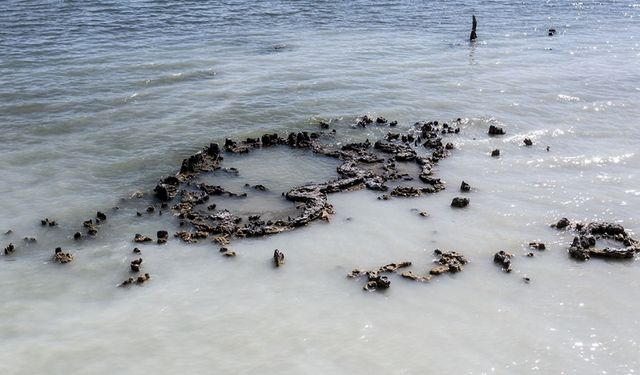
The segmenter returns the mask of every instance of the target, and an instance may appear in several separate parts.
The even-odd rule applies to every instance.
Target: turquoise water
[[[562,216],[617,221],[640,234],[639,201],[640,3],[633,1],[455,2],[377,1],[96,2],[0,1],[0,231],[14,230],[16,238],[37,234],[40,244],[0,263],[0,369],[2,373],[173,373],[177,372],[360,373],[628,373],[640,371],[637,262],[576,264],[563,253],[572,236],[548,231],[547,224]],[[44,264],[53,247],[66,242],[81,220],[137,191],[149,192],[160,176],[175,171],[182,159],[212,141],[253,136],[266,132],[317,129],[317,121],[338,118],[337,142],[380,136],[386,129],[354,130],[355,117],[366,113],[399,121],[400,130],[419,120],[464,118],[463,133],[451,139],[459,150],[439,168],[450,188],[437,196],[382,205],[370,191],[333,197],[337,215],[332,222],[270,239],[237,243],[240,257],[230,264],[204,244],[193,249],[175,242],[159,253],[149,251],[144,259],[155,278],[146,288],[122,294],[115,287],[128,260],[133,232],[154,232],[159,222],[148,224],[129,217],[116,220],[95,242],[77,245],[78,261],[66,272]],[[434,247],[456,248],[473,259],[464,274],[423,287],[397,283],[383,296],[362,294],[359,286],[342,277],[352,268],[410,258],[428,260]],[[489,257],[500,248],[516,249],[537,238],[547,240],[552,250],[530,264],[519,258],[518,276],[496,273]],[[477,188],[469,211],[454,214],[447,206],[463,178]],[[282,273],[274,274],[267,261],[277,246],[291,259]],[[299,181],[295,161],[287,160],[275,175],[281,180]],[[487,140],[486,129],[490,123],[506,127],[507,137]],[[60,232],[43,230],[38,221],[47,215],[61,222]],[[472,13],[478,17],[478,42],[468,43]],[[410,208],[426,209],[432,214],[427,221],[413,217]],[[525,287],[517,280],[526,272],[536,282]],[[486,156],[496,146],[504,152],[500,161]],[[532,149],[520,147],[525,136],[535,141]]]

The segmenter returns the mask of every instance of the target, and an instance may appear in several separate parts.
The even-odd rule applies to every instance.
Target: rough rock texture
[[[62,264],[71,262],[74,258],[72,254],[68,253],[64,253],[62,249],[58,246],[55,250],[55,252],[53,257],[53,261]]]
[[[454,197],[451,203],[451,207],[462,208],[468,206],[470,201],[469,198],[459,197]]]
[[[501,267],[503,271],[509,273],[512,271],[511,264],[511,259],[513,256],[513,254],[506,252],[502,250],[494,254],[494,263],[495,263]]]
[[[444,252],[436,248],[433,253],[438,257],[435,261],[438,265],[432,268],[429,272],[432,275],[440,275],[444,273],[453,273],[462,272],[464,264],[468,263],[467,259],[461,254],[454,251],[450,251]]]
[[[604,222],[576,223],[572,224],[568,218],[563,218],[551,226],[558,229],[570,229],[577,233],[568,249],[568,253],[572,258],[583,261],[595,257],[617,259],[633,259],[636,254],[640,252],[640,241],[631,237],[627,232],[622,225],[614,223]],[[621,247],[611,247],[597,248],[597,240],[606,240],[619,243]]]
[[[391,283],[387,276],[381,275],[384,273],[396,273],[399,269],[411,266],[411,262],[405,261],[404,262],[392,263],[382,266],[376,269],[368,270],[355,269],[348,274],[347,276],[351,278],[357,278],[363,276],[367,276],[367,281],[363,287],[364,290],[371,291],[390,288],[389,287]]]
[[[365,188],[378,191],[388,191],[387,184],[395,181],[414,179],[409,174],[399,172],[398,163],[413,163],[419,166],[418,179],[427,186],[395,186],[389,195],[396,197],[414,197],[438,192],[445,188],[444,182],[434,176],[433,170],[440,159],[449,155],[448,147],[442,140],[442,134],[457,133],[460,129],[436,122],[416,122],[407,134],[391,133],[373,144],[369,141],[347,144],[337,147],[320,142],[321,134],[304,132],[292,133],[283,138],[276,134],[265,134],[259,138],[252,138],[242,141],[226,140],[223,148],[213,143],[183,161],[180,171],[176,175],[162,178],[154,190],[156,198],[165,204],[174,201],[172,211],[181,221],[181,225],[189,225],[194,231],[185,230],[175,234],[187,243],[195,242],[194,232],[201,232],[231,240],[232,238],[253,237],[275,234],[301,227],[318,220],[328,220],[334,211],[327,198],[328,194]],[[228,172],[239,173],[235,168],[224,169],[221,165],[223,160],[222,153],[247,153],[257,148],[275,146],[308,149],[318,155],[340,159],[343,163],[337,168],[338,178],[330,181],[296,187],[285,193],[284,197],[298,208],[299,216],[272,221],[259,220],[261,216],[241,217],[227,210],[216,210],[216,204],[210,204],[205,208],[201,206],[215,196],[246,197],[247,193],[233,193],[221,187],[192,182],[199,175],[221,168]],[[369,116],[364,116],[358,120],[361,127],[375,122]],[[431,153],[420,154],[415,147],[420,144]],[[269,190],[259,183],[253,187],[261,192]],[[378,119],[377,123],[386,124],[386,119]]]

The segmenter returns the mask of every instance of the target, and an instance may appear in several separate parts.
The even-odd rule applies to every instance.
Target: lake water
[[[565,252],[574,235],[548,228],[557,219],[616,221],[640,235],[640,105],[640,3],[632,0],[567,2],[455,1],[318,1],[130,2],[22,1],[6,0],[0,3],[0,227],[1,248],[13,241],[18,251],[0,260],[0,374],[115,373],[288,373],[629,374],[640,372],[640,265],[637,260],[575,262]],[[210,142],[276,132],[318,130],[318,121],[333,119],[337,142],[379,138],[387,127],[356,128],[351,125],[363,113],[398,121],[402,131],[418,120],[462,121],[462,133],[448,138],[457,148],[436,170],[449,187],[438,194],[412,199],[378,200],[375,191],[330,194],[335,213],[330,220],[273,237],[231,242],[238,256],[224,259],[210,242],[141,246],[145,269],[153,278],[142,287],[116,288],[127,277],[134,233],[154,234],[160,226],[173,230],[177,223],[169,216],[134,215],[146,205],[122,200],[137,191],[149,194],[159,178],[178,170],[181,160]],[[250,203],[276,214],[284,212],[279,190],[333,176],[337,163],[310,155],[277,150],[224,160],[241,171],[238,176],[213,175],[236,189],[265,180],[275,189]],[[429,269],[435,248],[461,251],[470,261],[462,273],[438,277],[425,285],[394,277],[387,292],[362,292],[362,281],[345,278],[350,269],[375,267],[394,261],[411,260],[417,273]],[[111,216],[94,240],[75,242],[69,237],[99,209]],[[449,205],[463,179],[473,186],[469,208],[454,211]],[[491,260],[497,250],[514,252],[513,272],[505,275]],[[75,262],[59,267],[49,259],[57,245],[74,253]],[[286,266],[274,270],[269,262],[276,247],[286,253]],[[528,242],[545,241],[548,249],[528,259]],[[478,17],[478,42],[468,43],[472,13]],[[486,133],[491,123],[506,128],[506,136],[489,138]],[[57,219],[58,228],[41,228],[42,217]],[[25,235],[38,238],[37,244],[23,244]],[[495,147],[503,152],[499,159],[488,157]],[[525,136],[533,140],[533,148],[521,145]],[[112,216],[111,206],[123,206]]]

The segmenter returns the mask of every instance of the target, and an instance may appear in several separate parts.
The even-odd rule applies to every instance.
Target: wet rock
[[[432,276],[427,275],[423,276],[418,275],[411,271],[406,271],[401,274],[402,277],[405,278],[420,282],[426,282],[430,281],[431,277]]]
[[[36,238],[32,237],[24,237],[23,241],[26,243],[30,244],[31,243],[35,243],[37,242]]]
[[[525,255],[528,257],[533,257],[536,255],[532,252],[529,252]]]
[[[11,235],[13,232],[14,231],[10,229],[8,230],[3,234],[6,236]]]
[[[285,257],[283,253],[277,249],[274,251],[273,258],[274,266],[277,267],[279,267],[284,264],[284,259]]]
[[[155,210],[156,209],[152,206],[148,206],[146,210],[147,213],[153,213]]]
[[[440,275],[447,272],[451,273],[455,273],[459,272],[463,270],[463,265],[469,262],[463,255],[459,253],[454,251],[450,251],[444,252],[438,249],[433,252],[438,258],[435,262],[439,264],[433,268],[428,272],[432,275]]]
[[[9,243],[4,249],[4,255],[10,255],[14,253],[16,249],[13,243]]]
[[[135,247],[132,251],[132,253],[137,254],[141,254],[141,250],[139,248]]]
[[[416,197],[422,195],[424,190],[419,188],[408,186],[398,186],[392,190],[390,194],[392,195],[390,196],[401,197]]]
[[[513,254],[506,252],[502,250],[494,254],[494,263],[498,264],[502,269],[503,271],[508,273],[512,271],[511,264],[511,259],[513,256]]]
[[[556,223],[550,226],[559,229],[563,229],[571,225],[570,221],[566,218],[562,218]]]
[[[455,148],[453,144],[454,143],[446,143],[445,148],[447,150],[451,150]]]
[[[176,196],[178,187],[181,181],[176,177],[170,176],[163,179],[158,183],[154,189],[155,194],[157,198],[161,201],[170,201]]]
[[[357,125],[360,126],[365,127],[370,124],[373,123],[373,119],[372,119],[367,115],[365,115],[363,116],[357,120]]]
[[[237,255],[236,252],[229,249],[225,247],[221,247],[219,251],[220,252],[222,256],[229,257],[234,257]]]
[[[421,211],[420,210],[419,215],[423,217],[428,217],[429,215],[430,214],[426,211]]]
[[[49,227],[57,226],[57,222],[55,220],[51,220],[47,218],[45,218],[41,220],[41,225],[44,226],[51,226]]]
[[[546,248],[545,244],[540,242],[530,242],[528,246],[537,250],[545,250]]]
[[[323,121],[322,122],[321,120],[319,124],[321,129],[329,129],[329,124]]]
[[[553,36],[557,33],[556,29],[552,28],[551,28],[549,29],[548,30],[548,36]]]
[[[57,247],[55,250],[54,256],[53,257],[53,261],[62,264],[68,263],[72,261],[73,261],[74,257],[69,253],[64,253],[62,249],[63,248]]]
[[[376,119],[376,123],[379,124],[386,124],[387,122],[387,120],[383,117],[379,117]]]
[[[226,245],[228,245],[230,242],[230,238],[228,235],[225,235],[221,236],[217,236],[212,239],[213,242],[223,246]]]
[[[500,150],[498,149],[494,149],[493,151],[492,149],[491,155],[492,157],[496,157],[500,156]]]
[[[398,122],[394,120],[393,122],[392,120],[389,124],[389,126],[394,127],[396,127],[398,123]]]
[[[188,243],[194,243],[198,242],[195,233],[186,231],[179,231],[174,234],[174,237],[180,238],[183,242]]]
[[[136,216],[141,217],[142,215],[142,213],[138,212],[136,212]]]
[[[522,279],[524,283],[525,282],[527,284],[529,284],[531,281],[530,277],[526,276],[525,275]]]
[[[82,238],[82,234],[79,232],[75,232],[73,236],[74,239],[77,240],[81,239]]]
[[[138,259],[133,260],[130,262],[130,266],[131,272],[135,272],[135,273],[139,272],[142,266],[142,262],[143,262],[142,258],[138,258]]]
[[[469,192],[471,190],[471,186],[467,183],[464,181],[463,180],[460,187],[460,191],[463,192]]]
[[[381,275],[375,272],[370,272],[368,275],[368,279],[367,283],[362,288],[367,291],[371,291],[387,289],[390,287],[391,282],[387,276]]]
[[[261,191],[266,191],[269,189],[264,186],[264,185],[259,184],[252,187],[255,189]]]
[[[139,243],[151,242],[153,241],[150,237],[137,233],[134,237],[134,242]]]
[[[528,138],[525,138],[524,141],[523,140],[525,146],[532,146],[533,144],[532,140]]]
[[[145,273],[145,274],[136,278],[136,283],[138,284],[142,284],[146,282],[151,279],[149,273]]]
[[[503,128],[492,125],[489,127],[488,134],[491,135],[504,135],[505,133],[505,132]]]
[[[107,218],[106,214],[103,213],[99,211],[96,214],[96,218],[102,221],[106,221],[107,219]]]
[[[167,242],[168,240],[168,231],[164,230],[159,230],[161,231],[157,231],[157,243],[159,244],[163,244]]]
[[[469,198],[459,197],[454,197],[451,203],[451,207],[460,208],[462,208],[468,206],[470,201]]]

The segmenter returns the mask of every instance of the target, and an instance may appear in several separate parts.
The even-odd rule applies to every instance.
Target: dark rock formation
[[[451,203],[451,207],[460,208],[462,208],[468,206],[470,201],[469,198],[459,197],[454,197]]]
[[[277,249],[274,252],[273,257],[274,265],[275,267],[279,267],[284,264],[284,258],[285,258],[283,253]]]
[[[540,242],[530,242],[528,246],[537,250],[545,250],[546,248],[545,244]]]
[[[492,125],[490,125],[488,132],[489,135],[502,135],[506,134],[503,128]]]
[[[498,149],[494,149],[493,151],[492,149],[491,155],[492,157],[496,157],[500,156],[500,150]]]
[[[470,35],[470,41],[473,42],[477,39],[476,29],[477,27],[477,23],[475,15],[473,15],[472,18],[472,29]]]
[[[509,273],[512,271],[511,264],[511,259],[513,256],[513,254],[506,252],[502,250],[494,254],[494,263],[498,264],[502,269],[505,272]]]
[[[463,192],[469,192],[471,190],[471,186],[467,183],[464,181],[463,180],[460,187],[460,191]]]
[[[10,255],[15,252],[16,247],[12,244],[14,243],[9,243],[4,249],[4,255]]]
[[[142,263],[143,261],[141,257],[130,262],[130,266],[131,272],[135,272],[135,273],[139,272],[142,266]]]
[[[167,242],[168,240],[168,231],[164,230],[159,230],[161,231],[157,231],[157,243],[159,244],[163,244]]]
[[[533,144],[532,140],[528,138],[525,138],[523,142],[525,146],[532,146]]]

